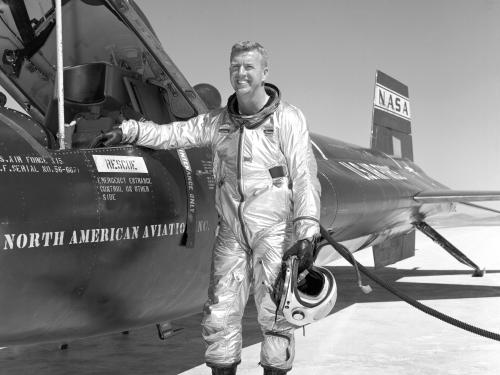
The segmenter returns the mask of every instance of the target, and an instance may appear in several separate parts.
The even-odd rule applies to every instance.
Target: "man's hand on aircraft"
[[[116,127],[114,128],[113,128],[109,131],[101,135],[101,139],[100,140],[105,147],[114,146],[118,145],[122,142],[123,134],[122,130],[120,127]]]
[[[311,269],[313,265],[314,259],[314,246],[312,241],[308,239],[303,239],[298,241],[284,253],[282,260],[285,261],[292,256],[296,255],[299,261],[298,272],[301,273],[302,271]]]

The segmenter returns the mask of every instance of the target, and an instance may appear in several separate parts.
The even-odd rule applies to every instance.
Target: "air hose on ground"
[[[320,226],[321,235],[338,253],[350,263],[352,264],[356,271],[358,280],[358,284],[365,294],[367,293],[369,286],[363,286],[360,278],[359,271],[384,288],[402,300],[423,312],[459,328],[493,340],[500,341],[500,334],[482,329],[461,321],[449,316],[421,303],[393,287],[368,270],[362,265],[355,260],[351,252],[343,245],[335,241],[324,227]]]

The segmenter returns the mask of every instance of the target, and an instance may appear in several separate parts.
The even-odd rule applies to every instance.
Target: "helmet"
[[[274,293],[279,304],[278,308],[283,314],[287,321],[297,326],[303,326],[323,318],[328,315],[333,308],[337,298],[337,286],[333,274],[326,268],[314,266],[310,269],[298,274],[298,260],[296,256],[292,256],[285,262],[280,279],[282,281],[277,283],[277,289]]]

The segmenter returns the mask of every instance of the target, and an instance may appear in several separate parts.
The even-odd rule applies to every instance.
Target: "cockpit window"
[[[25,4],[29,19],[34,32],[36,33],[39,26],[49,19],[50,15],[53,14],[55,6],[54,4],[54,0],[39,0],[35,2],[26,1]]]
[[[25,49],[31,50],[39,48],[42,43],[37,39],[47,27],[49,23],[53,23],[55,9],[54,0],[21,1],[17,0],[0,0],[1,20],[4,26],[23,44]],[[34,44],[38,44],[36,47]]]
[[[135,7],[116,8],[115,2],[100,0],[62,0],[63,64],[66,71],[74,70],[85,71],[84,78],[90,82],[92,90],[85,92],[88,83],[78,83],[78,77],[68,77],[65,72],[65,120],[71,123],[73,115],[98,104],[103,110],[114,111],[117,104],[128,105],[130,91],[137,97],[138,105],[134,110],[151,119],[164,119],[173,115],[177,119],[189,118],[197,113],[194,103],[197,97],[188,84],[153,37],[150,38],[149,24],[143,14]],[[55,0],[0,0],[0,74],[0,79],[10,83],[12,95],[38,121],[43,123],[53,131],[57,130],[57,105],[54,108],[57,58]],[[168,114],[150,109],[153,101],[168,102]],[[131,89],[124,91],[122,77],[128,77]],[[103,67],[118,74],[102,74]],[[123,10],[123,17],[129,17],[130,23],[124,22],[120,16]],[[116,76],[119,82],[102,78]],[[130,0],[125,3],[135,4]]]

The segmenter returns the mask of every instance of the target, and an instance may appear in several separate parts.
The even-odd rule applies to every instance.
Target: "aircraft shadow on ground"
[[[411,270],[397,269],[388,267],[378,270],[367,268],[381,279],[411,297],[420,301],[439,299],[453,299],[495,297],[500,297],[500,286],[476,285],[476,278],[472,276],[472,270],[421,270],[415,269]],[[352,266],[332,267],[338,286],[338,299],[332,314],[355,303],[400,301],[400,299],[366,276],[362,275],[363,283],[371,286],[373,290],[370,294],[364,294],[357,285],[357,281]],[[460,279],[466,283],[454,284],[423,282],[397,282],[401,279],[412,277],[455,276],[464,276]],[[500,270],[488,270],[485,276],[487,278],[489,274],[498,274]],[[466,281],[470,279],[470,285],[467,285]]]
[[[183,327],[180,333],[164,341],[159,340],[154,326],[132,331],[129,335],[115,334],[78,340],[69,343],[69,350],[59,350],[57,343],[10,347],[0,351],[0,372],[12,375],[29,373],[58,375],[70,373],[79,375],[88,374],[119,374],[123,375],[142,374],[178,374],[203,363],[204,346],[200,334],[201,313],[174,322],[174,327]],[[421,301],[440,299],[458,299],[500,297],[500,287],[476,285],[470,271],[436,270],[403,270],[390,267],[374,271],[376,275],[410,296]],[[353,268],[349,266],[333,267],[339,290],[338,299],[332,314],[358,303],[365,303],[398,301],[398,298],[364,276],[364,284],[369,283],[374,291],[367,296],[358,288]],[[244,339],[244,347],[261,342],[261,333],[257,323],[257,315],[252,296],[250,298],[243,321]],[[470,280],[471,285],[410,282],[396,282],[404,277],[455,276],[463,275],[463,280]],[[498,274],[500,270],[492,270],[485,274]],[[256,365],[259,359],[255,358]]]

